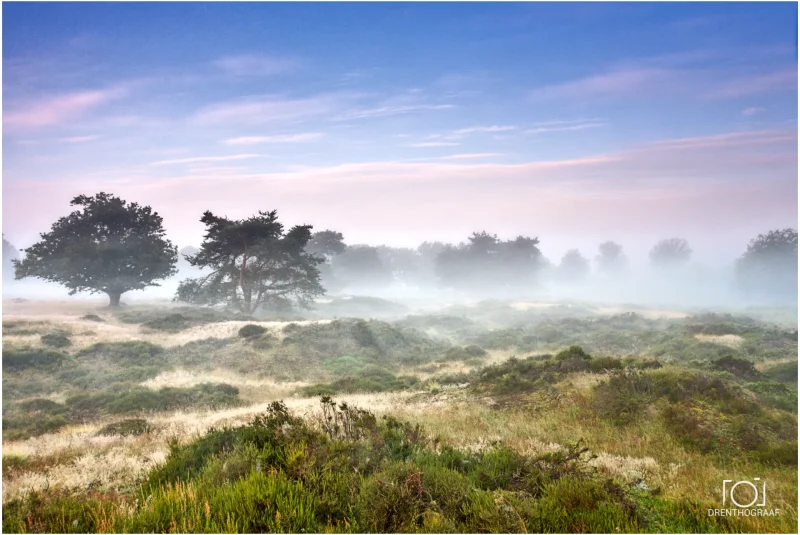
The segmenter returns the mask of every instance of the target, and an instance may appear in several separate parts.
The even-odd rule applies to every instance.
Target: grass
[[[57,323],[4,322],[4,328],[35,339],[7,339],[3,351],[4,531],[49,532],[417,531],[434,532],[795,532],[797,519],[797,363],[795,331],[736,316],[702,315],[681,319],[651,320],[637,314],[593,317],[589,310],[563,306],[523,310],[500,303],[487,303],[387,322],[349,319],[310,325],[293,323],[276,332],[254,332],[251,336],[198,340],[178,346],[137,341],[100,343],[85,347],[35,347],[38,337],[59,331]],[[246,399],[263,381],[298,380],[314,383],[297,391],[300,396],[334,395],[363,401],[375,414],[327,399],[312,413],[305,398],[286,399],[294,414],[279,403],[247,425],[238,425],[261,406],[246,407],[234,386],[201,384],[187,388],[146,389],[140,384],[164,372],[203,377],[204,369],[223,372],[207,379],[224,382],[239,375]],[[783,511],[778,518],[712,518],[706,509],[719,507],[720,481],[761,477],[769,483],[769,505]],[[118,313],[138,315],[134,323],[163,322],[142,337],[171,336],[168,314],[185,315],[180,308],[130,309]],[[263,403],[297,387],[284,384],[280,394],[270,391],[256,398]]]
[[[63,404],[46,399],[38,398],[29,401],[5,404],[3,416],[3,434],[7,440],[18,440],[53,432],[65,426],[94,420],[111,415],[134,414],[204,408],[217,409],[242,405],[237,388],[226,384],[211,384],[205,383],[186,388],[175,388],[169,387],[153,390],[142,387],[131,387],[123,390],[111,389],[75,395],[67,398]],[[123,427],[133,425],[129,420]]]
[[[699,491],[693,499],[658,489],[651,489],[600,470],[597,455],[581,440],[547,452],[524,454],[505,444],[488,445],[478,450],[453,447],[416,424],[389,416],[380,418],[367,411],[325,398],[312,421],[296,418],[280,403],[273,403],[267,412],[243,426],[218,428],[187,444],[172,443],[165,463],[153,469],[138,487],[125,493],[103,492],[70,496],[62,493],[32,493],[6,503],[3,512],[3,532],[331,532],[650,532],[791,532],[797,510],[784,509],[784,516],[760,518],[709,517],[706,510],[719,505]]]

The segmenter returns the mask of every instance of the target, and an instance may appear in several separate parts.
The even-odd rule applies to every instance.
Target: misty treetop
[[[240,220],[232,220],[206,211],[200,221],[207,227],[205,237],[198,253],[185,258],[192,267],[210,269],[210,274],[182,281],[175,297],[176,301],[208,305],[223,304],[249,315],[260,307],[294,305],[307,308],[315,298],[323,294],[318,267],[325,260],[308,252],[306,248],[312,236],[310,225],[294,226],[286,232],[279,220],[275,210]]]
[[[749,293],[797,295],[798,283],[798,232],[794,229],[789,228],[770,231],[765,234],[760,234],[749,243],[745,252],[737,261],[736,266],[737,278],[742,288]]]
[[[686,264],[690,259],[693,251],[686,240],[681,238],[671,238],[659,241],[652,249],[649,254],[652,264],[659,267],[672,267]]]
[[[524,286],[534,283],[536,274],[543,266],[543,256],[538,247],[539,239],[520,236],[512,240],[502,241],[495,235],[483,231],[473,233],[466,242],[456,246],[448,245],[436,256],[436,271],[443,284],[454,287],[472,287],[490,284],[497,284],[508,287]]]
[[[176,273],[177,250],[166,237],[161,217],[149,207],[126,201],[107,193],[101,192],[92,197],[81,195],[74,198],[69,205],[82,207],[55,222],[50,232],[41,234],[41,240],[27,249],[23,260],[13,260],[16,279],[33,277],[60,284],[69,289],[70,296],[80,291],[94,293],[106,293],[110,299],[110,306],[119,306],[120,296],[126,292],[158,285],[156,281],[168,278]]]

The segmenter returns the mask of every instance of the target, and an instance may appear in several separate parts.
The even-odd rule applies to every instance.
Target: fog
[[[381,246],[358,244],[347,246],[348,255],[357,250],[375,250],[378,264],[367,266],[358,262],[347,264],[330,258],[320,267],[325,294],[319,301],[338,296],[372,296],[408,305],[415,309],[435,309],[444,306],[496,299],[553,302],[567,301],[613,305],[668,307],[678,309],[734,310],[765,306],[797,306],[797,268],[789,265],[767,291],[745,291],[736,276],[736,256],[709,255],[693,248],[689,259],[676,265],[658,268],[648,256],[647,247],[642,243],[630,248],[623,247],[623,265],[615,273],[604,273],[597,255],[599,245],[589,246],[585,240],[574,240],[584,244],[579,251],[584,263],[577,272],[565,274],[562,247],[549,245],[542,239],[537,263],[528,267],[497,264],[485,271],[473,273],[454,285],[437,267],[437,254],[424,258],[420,248]],[[15,281],[9,258],[4,258],[2,299],[55,300],[63,301],[86,300],[107,304],[107,297],[102,294],[80,293],[70,296],[67,289],[57,284],[29,278]],[[125,292],[122,303],[172,302],[180,281],[209,273],[190,266],[179,253],[178,274],[144,290]],[[396,266],[398,251],[406,265]],[[182,252],[197,251],[196,247],[190,246]],[[742,238],[741,256],[747,240]]]

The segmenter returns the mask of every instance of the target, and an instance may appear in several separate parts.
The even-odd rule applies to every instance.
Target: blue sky
[[[483,227],[502,236],[539,235],[544,252],[555,259],[574,246],[592,257],[600,240],[615,239],[639,255],[661,237],[687,236],[702,260],[738,254],[753,234],[797,222],[797,7],[795,3],[443,4],[135,4],[3,3],[3,224],[6,235],[20,245],[28,245],[57,217],[68,212],[70,197],[105,190],[152,206],[164,216],[167,230],[178,244],[199,243],[203,231],[198,219],[206,208],[237,218],[275,207],[286,221],[342,230],[349,242],[413,245],[429,238],[456,241]]]

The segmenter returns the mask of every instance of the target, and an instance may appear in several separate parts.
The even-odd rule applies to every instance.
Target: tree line
[[[557,266],[549,262],[540,251],[538,237],[519,236],[505,241],[485,231],[475,232],[462,243],[423,242],[418,248],[398,248],[386,246],[346,245],[342,233],[332,230],[313,231],[312,225],[283,226],[274,210],[236,221],[207,211],[200,218],[206,229],[201,248],[183,248],[180,253],[166,236],[162,218],[148,206],[128,202],[103,191],[93,196],[79,195],[69,204],[78,208],[58,221],[18,258],[14,247],[3,237],[4,274],[13,270],[15,279],[32,277],[64,285],[72,295],[78,292],[106,293],[111,307],[119,306],[123,293],[155,286],[178,273],[178,266],[193,268],[195,276],[181,280],[174,300],[199,305],[223,305],[249,315],[260,308],[310,307],[314,300],[328,291],[336,292],[354,284],[363,289],[381,289],[398,280],[414,285],[435,284],[455,289],[500,288],[513,292],[534,287],[545,273],[550,273],[558,280],[569,283],[585,280],[591,272],[591,261],[575,249],[567,251]],[[797,292],[797,230],[781,228],[753,238],[735,265],[740,287],[747,292],[795,296]],[[689,263],[693,251],[685,239],[673,238],[658,241],[649,253],[651,265],[665,270]],[[595,259],[599,276],[624,279],[629,264],[621,244],[609,241],[600,244]]]

